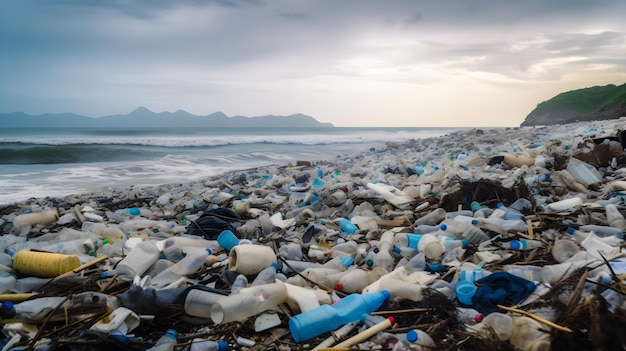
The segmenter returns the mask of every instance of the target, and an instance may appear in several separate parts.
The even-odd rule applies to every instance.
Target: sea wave
[[[4,144],[35,145],[49,145],[53,146],[70,145],[132,145],[169,147],[173,148],[180,147],[205,147],[229,145],[262,144],[293,145],[315,145],[350,144],[370,142],[371,143],[404,140],[437,136],[443,134],[445,130],[394,131],[374,130],[366,132],[361,131],[357,133],[336,133],[286,134],[274,134],[252,135],[248,134],[234,135],[176,135],[172,136],[164,135],[126,135],[128,134],[102,136],[84,135],[44,136],[27,135],[23,136],[0,136],[0,146]]]

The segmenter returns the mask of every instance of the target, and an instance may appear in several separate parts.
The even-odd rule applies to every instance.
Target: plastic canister
[[[136,245],[126,257],[120,261],[116,268],[119,275],[132,279],[137,275],[141,275],[147,271],[159,258],[160,254],[158,249],[154,243],[150,241],[142,241]]]
[[[230,251],[228,269],[234,272],[246,275],[255,275],[273,263],[276,263],[276,256],[271,248],[267,246],[251,244],[252,245],[237,245]]]
[[[13,220],[13,225],[18,232],[27,226],[44,225],[48,225],[56,222],[59,218],[58,214],[56,210],[48,210],[46,211],[42,211],[40,212],[23,214],[16,216]]]
[[[25,251],[19,251],[14,255],[13,262],[13,268],[24,274],[39,277],[54,277],[70,271],[80,266],[80,261],[79,256],[45,252]]]

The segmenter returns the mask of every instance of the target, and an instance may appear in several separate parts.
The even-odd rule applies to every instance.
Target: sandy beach
[[[601,339],[596,333],[600,323],[619,325],[623,319],[623,278],[626,268],[615,262],[612,273],[601,257],[616,262],[623,252],[624,152],[616,133],[625,125],[623,119],[554,126],[467,130],[434,138],[406,140],[352,155],[311,162],[307,160],[232,171],[217,176],[150,187],[135,186],[57,198],[37,198],[0,207],[1,250],[2,298],[18,306],[26,302],[20,294],[70,297],[75,313],[71,327],[50,329],[62,322],[40,316],[4,314],[1,319],[33,323],[41,332],[22,330],[4,334],[18,346],[36,341],[53,349],[100,339],[103,349],[123,345],[129,349],[147,349],[169,329],[177,329],[178,350],[186,350],[202,340],[223,341],[232,349],[307,350],[325,341],[330,335],[326,330],[305,341],[296,341],[292,319],[313,307],[300,303],[298,296],[313,296],[314,305],[325,305],[344,297],[390,290],[390,297],[372,315],[395,318],[393,323],[350,345],[359,349],[382,348],[389,349],[421,348],[405,338],[414,330],[425,332],[436,349],[509,349],[545,349],[577,344],[606,348],[623,345],[617,330],[606,328]],[[501,304],[532,314],[533,318],[501,308],[490,309],[476,298],[463,305],[456,289],[465,273],[479,270],[484,280],[498,271],[523,280],[528,294],[511,290]],[[19,251],[43,251],[78,257],[77,264],[90,267],[36,278],[38,268],[13,261]],[[242,302],[255,295],[265,304],[253,299],[247,313],[216,323],[215,300],[225,304],[236,289]],[[242,274],[234,264],[233,251],[259,247],[272,249],[266,265],[262,254],[242,252],[238,260],[253,259],[257,268]],[[102,317],[124,308],[126,329],[116,334],[106,328],[93,328]],[[82,313],[74,296],[103,296],[104,304]],[[428,249],[401,245],[408,234],[435,239]],[[379,323],[389,323],[373,317],[346,332],[346,338]],[[463,317],[466,308],[494,318],[477,324]],[[548,276],[559,265],[585,261],[570,272]],[[560,241],[570,241],[575,252],[565,256],[553,248]],[[235,245],[229,248],[218,237],[226,231],[234,235]],[[357,272],[363,281],[350,291],[349,272]],[[478,292],[492,282],[469,285]],[[512,322],[508,333],[497,328]],[[493,322],[501,314],[507,322]],[[42,297],[35,295],[25,297],[32,301]],[[591,245],[590,232],[598,239]],[[91,318],[77,319],[85,312]]]

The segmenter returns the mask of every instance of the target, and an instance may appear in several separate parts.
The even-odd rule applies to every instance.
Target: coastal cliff
[[[618,86],[612,84],[604,86],[597,86],[565,92],[558,95],[551,99],[538,104],[536,108],[527,116],[521,126],[549,125],[562,124],[585,121],[616,119],[626,116],[626,83]]]

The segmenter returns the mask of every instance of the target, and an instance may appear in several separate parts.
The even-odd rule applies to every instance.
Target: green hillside
[[[566,92],[560,94],[551,99],[541,103],[527,116],[522,126],[529,125],[544,125],[568,123],[577,121],[611,119],[623,117],[626,106],[626,83],[619,86],[612,85],[590,87]]]

